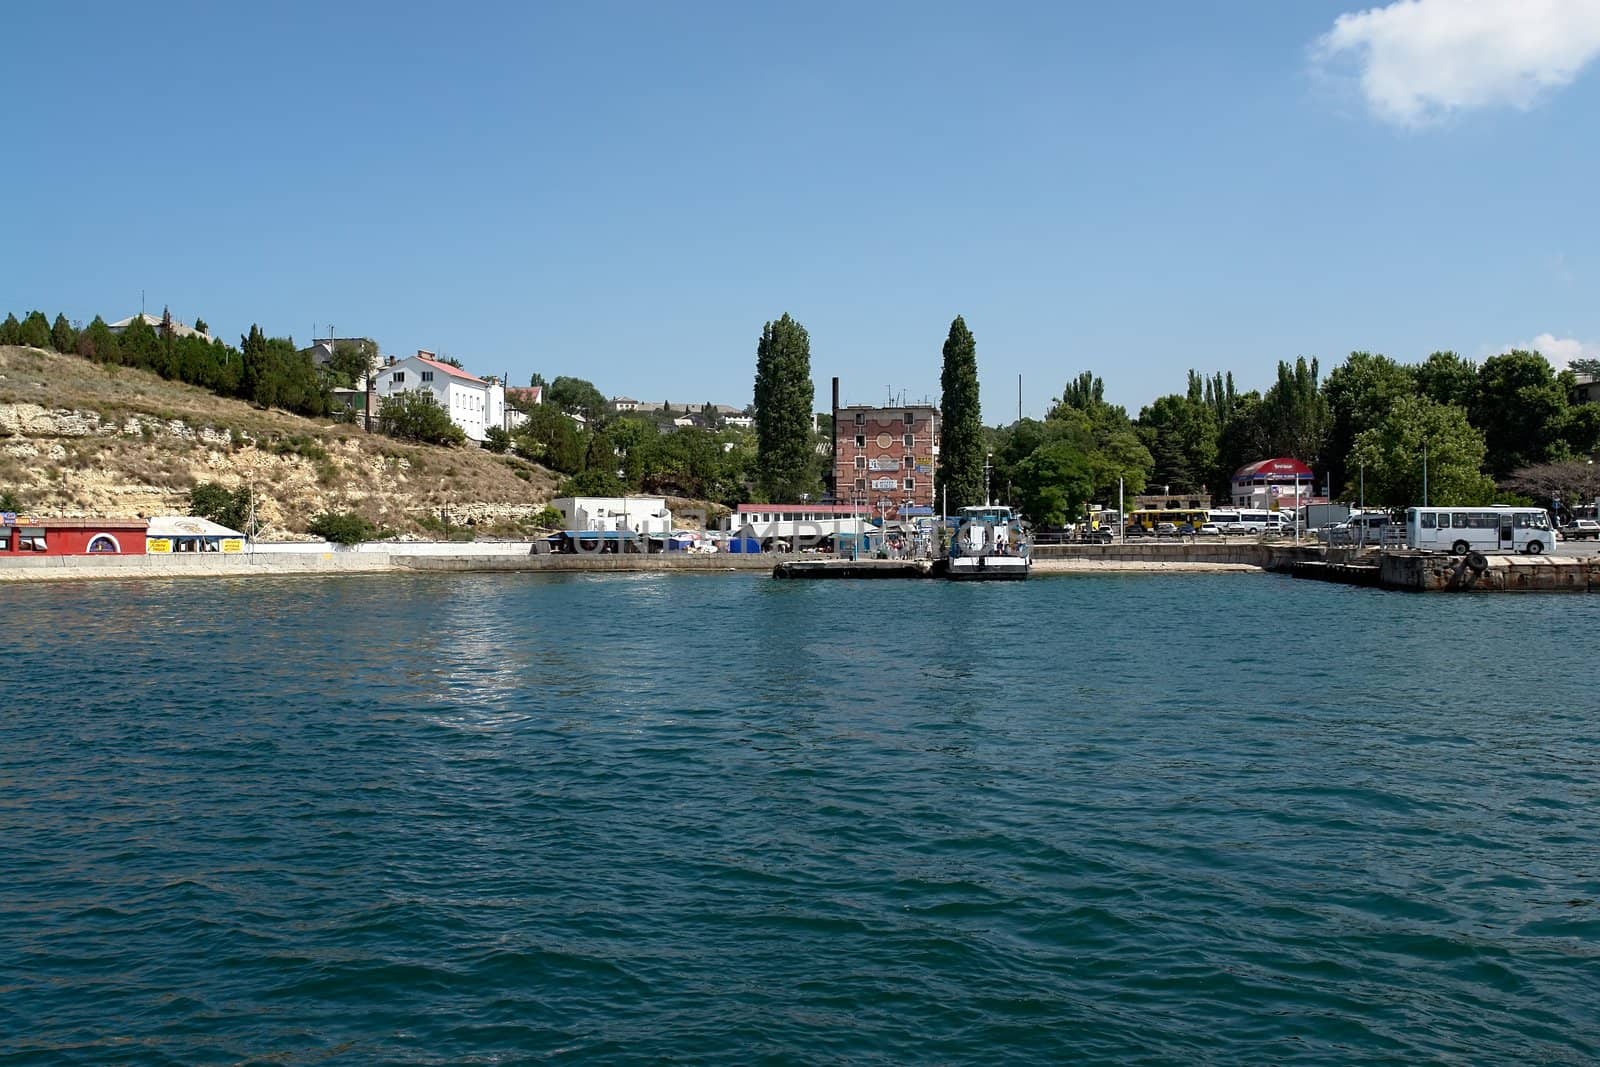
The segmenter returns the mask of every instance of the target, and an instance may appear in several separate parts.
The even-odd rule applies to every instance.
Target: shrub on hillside
[[[484,447],[491,452],[497,454],[504,454],[510,446],[511,441],[509,432],[500,427],[489,427],[485,433]]]
[[[379,428],[383,433],[400,439],[449,446],[462,444],[466,438],[463,430],[450,421],[449,414],[436,403],[431,393],[419,390],[400,393],[385,399],[379,417]]]
[[[233,529],[248,533],[245,526],[249,522],[251,506],[251,489],[247,486],[242,486],[235,490],[230,490],[217,483],[199,483],[190,490],[189,509],[192,515],[199,516]]]
[[[307,526],[308,532],[336,544],[345,545],[354,545],[375,539],[382,531],[377,526],[358,515],[353,513],[330,512],[316,515]]]

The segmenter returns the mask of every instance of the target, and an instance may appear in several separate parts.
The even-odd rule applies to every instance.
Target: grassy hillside
[[[449,449],[402,443],[352,427],[262,409],[140,371],[32,349],[0,346],[0,493],[11,492],[29,513],[48,516],[144,516],[187,511],[187,491],[199,482],[254,486],[264,536],[302,534],[309,519],[323,511],[353,511],[401,533],[424,534],[436,530],[441,509],[447,509],[452,525],[474,520],[480,533],[517,534],[532,528],[526,520],[548,502],[556,487],[553,475],[535,464],[469,447]]]

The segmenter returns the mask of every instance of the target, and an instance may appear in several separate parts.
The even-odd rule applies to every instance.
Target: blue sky
[[[252,322],[303,342],[316,328],[375,337],[386,352],[445,351],[477,372],[587,376],[609,395],[745,404],[750,398],[755,342],[764,321],[789,311],[809,328],[819,401],[838,374],[846,401],[937,397],[941,342],[958,312],[976,333],[987,420],[1010,420],[1021,373],[1026,413],[1040,415],[1068,378],[1091,369],[1130,410],[1183,385],[1186,369],[1231,370],[1242,387],[1265,387],[1279,358],[1317,355],[1328,368],[1357,348],[1413,360],[1444,347],[1476,358],[1538,337],[1559,354],[1600,354],[1600,123],[1600,18],[1588,0],[1480,0],[1470,21],[1455,0],[1378,5],[1240,0],[1229,4],[755,4],[425,5],[26,4],[9,8],[0,105],[12,151],[0,182],[8,212],[0,270],[0,309],[121,318],[146,300],[236,341]]]

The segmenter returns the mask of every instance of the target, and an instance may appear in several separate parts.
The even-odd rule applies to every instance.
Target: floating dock
[[[933,577],[933,563],[929,560],[889,560],[867,559],[862,560],[828,559],[824,560],[795,560],[780,562],[773,567],[772,577],[779,579],[916,579]]]

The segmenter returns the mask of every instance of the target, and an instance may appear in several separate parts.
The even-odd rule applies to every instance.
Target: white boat
[[[1029,547],[1022,535],[1021,526],[1008,506],[987,505],[962,508],[959,514],[959,521],[942,573],[951,580],[1022,580],[1028,577],[1031,567]]]

